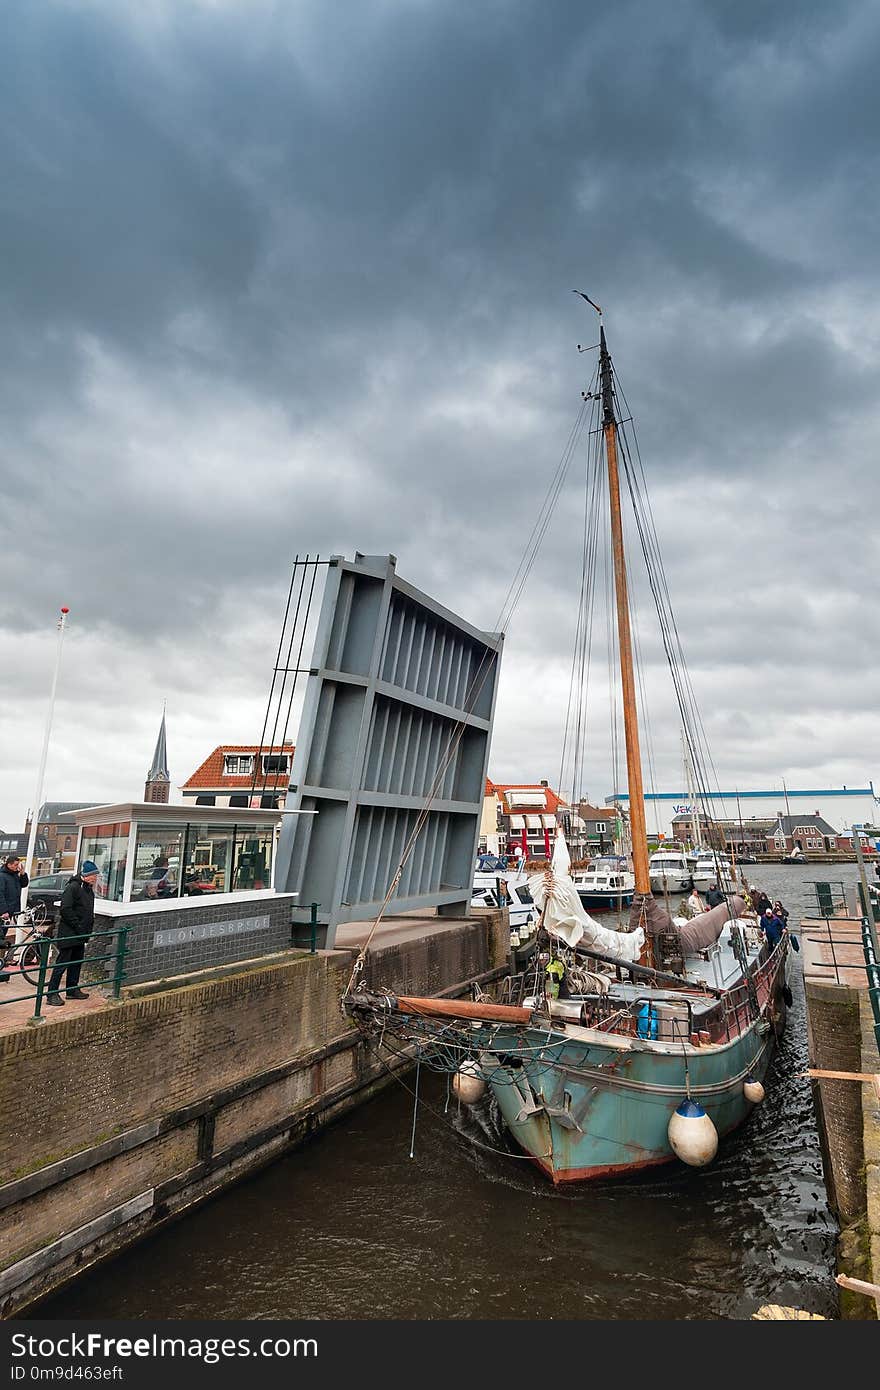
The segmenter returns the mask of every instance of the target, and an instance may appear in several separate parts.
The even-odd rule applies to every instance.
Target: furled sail
[[[543,913],[542,923],[545,929],[572,947],[580,943],[621,960],[633,962],[638,959],[645,940],[644,932],[640,926],[629,932],[620,932],[604,927],[587,914],[582,905],[570,873],[570,856],[563,832],[557,829],[551,866],[540,874],[529,877],[529,889],[536,904]]]
[[[663,933],[674,933],[679,937],[684,956],[706,949],[717,941],[728,923],[740,919],[745,909],[745,900],[737,895],[731,895],[727,901],[705,912],[699,914],[682,925],[677,924],[652,896],[639,894],[634,898],[630,914],[631,928],[642,924],[650,935],[659,935]]]

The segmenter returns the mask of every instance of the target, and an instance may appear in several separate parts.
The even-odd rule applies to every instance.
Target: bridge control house
[[[99,866],[96,888],[95,932],[124,932],[124,979],[127,984],[165,978],[289,949],[291,945],[291,908],[296,902],[296,894],[276,894],[272,886],[276,840],[281,810],[149,803],[126,803],[91,807],[69,813],[77,828],[77,864],[88,858]],[[105,936],[95,956],[113,950]]]

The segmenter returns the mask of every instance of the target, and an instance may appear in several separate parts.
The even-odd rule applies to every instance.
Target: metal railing
[[[52,949],[82,941],[86,943],[102,938],[116,938],[115,950],[99,956],[90,954],[81,961],[82,968],[111,960],[113,964],[111,986],[113,999],[119,1001],[125,974],[124,968],[129,926],[120,926],[108,931],[100,931],[58,938],[47,933],[16,948],[5,969],[10,974],[16,972],[23,978],[20,956],[17,961],[14,954],[29,949],[38,952],[37,984],[34,990],[10,997],[4,993],[0,1003],[12,1003],[35,999],[35,1009],[28,1022],[34,1024],[45,1022],[42,1012],[45,997],[48,992],[47,985],[58,959],[49,960]],[[76,962],[64,962],[61,968],[65,970]],[[96,984],[107,985],[106,976]],[[66,992],[66,986],[61,986],[57,993]]]
[[[318,914],[320,903],[313,902],[309,905],[310,919],[308,923],[292,920],[290,924],[290,944],[299,949],[305,949],[305,932],[308,928],[309,936],[309,953],[315,955],[317,948]]]

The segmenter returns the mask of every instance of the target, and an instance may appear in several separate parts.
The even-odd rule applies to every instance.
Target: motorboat
[[[613,908],[630,905],[635,889],[635,878],[629,867],[628,859],[621,855],[604,855],[598,857],[585,869],[574,870],[571,876],[582,905],[586,908]]]
[[[527,936],[531,927],[537,920],[538,912],[529,889],[527,876],[523,873],[493,873],[479,871],[475,873],[471,903],[471,907],[508,907],[511,931]]]
[[[687,855],[683,850],[673,849],[657,850],[650,858],[648,866],[651,890],[656,893],[673,894],[688,890],[692,885],[692,869]]]
[[[727,893],[735,891],[736,887],[735,871],[730,858],[725,852],[710,850],[699,851],[692,875],[694,888],[701,892],[707,890],[716,883],[720,891]]]

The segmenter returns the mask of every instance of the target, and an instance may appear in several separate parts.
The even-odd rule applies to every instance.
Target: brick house
[[[77,830],[70,813],[76,810],[89,808],[101,803],[84,801],[64,802],[44,802],[39,809],[36,846],[43,845],[44,849],[35,848],[34,873],[74,871],[76,867]],[[25,827],[25,847],[31,824],[28,816]]]
[[[251,807],[268,809],[283,808],[290,780],[294,748],[292,741],[281,745],[262,747],[258,745],[223,745],[216,747],[180,789],[182,801],[204,806]]]
[[[810,852],[831,853],[841,850],[852,850],[851,837],[841,836],[817,811],[812,814],[799,813],[795,816],[778,813],[774,824],[767,834],[768,850],[784,854],[798,848],[808,856]]]

